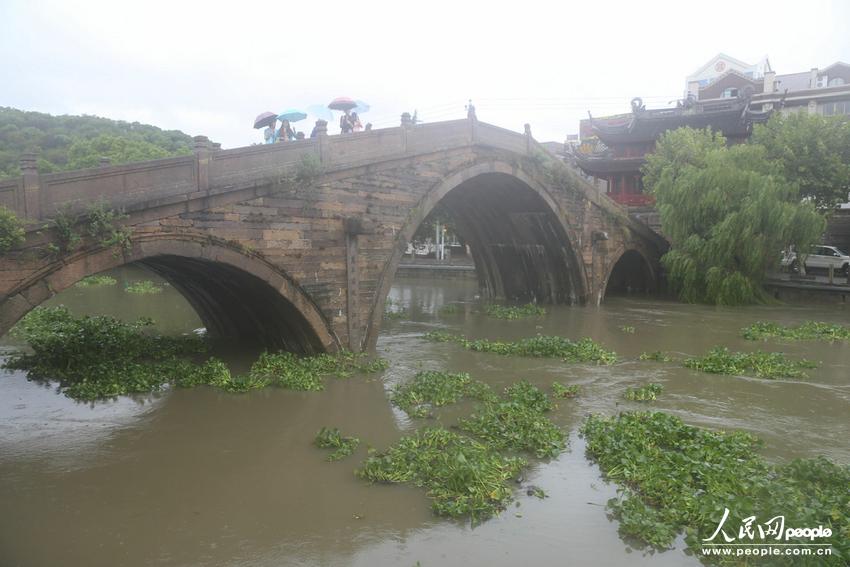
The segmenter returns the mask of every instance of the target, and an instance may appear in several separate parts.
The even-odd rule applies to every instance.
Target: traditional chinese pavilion
[[[750,134],[753,123],[766,120],[768,112],[752,112],[749,107],[749,98],[722,99],[704,103],[691,99],[679,103],[676,108],[646,110],[639,97],[632,101],[632,113],[603,118],[589,118],[581,123],[582,145],[576,155],[577,165],[587,174],[605,182],[607,195],[616,202],[628,207],[640,207],[654,204],[653,197],[644,193],[640,169],[645,162],[645,155],[653,151],[657,138],[666,131],[686,126],[697,129],[710,128],[721,133],[732,143],[744,141]]]

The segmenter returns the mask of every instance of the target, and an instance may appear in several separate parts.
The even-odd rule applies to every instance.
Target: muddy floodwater
[[[328,380],[323,392],[296,392],[276,388],[235,395],[205,387],[91,404],[73,402],[51,387],[28,382],[23,372],[0,371],[0,566],[101,566],[186,565],[209,566],[430,566],[645,565],[696,565],[698,560],[684,554],[681,538],[675,549],[653,554],[622,540],[604,505],[617,491],[585,457],[583,441],[576,433],[585,415],[649,407],[622,399],[625,388],[658,381],[665,389],[651,408],[676,414],[692,425],[749,431],[765,439],[764,455],[773,462],[822,455],[843,464],[850,463],[850,343],[744,341],[739,329],[761,319],[789,324],[809,319],[848,324],[847,308],[792,305],[728,309],[686,305],[643,297],[610,297],[602,307],[550,307],[544,317],[513,321],[499,321],[481,315],[474,282],[398,280],[390,293],[393,309],[407,308],[410,317],[385,321],[377,352],[392,364],[384,374]],[[498,517],[477,526],[433,516],[423,490],[408,486],[370,485],[351,474],[370,447],[383,448],[427,421],[412,421],[388,403],[388,389],[424,369],[464,371],[498,389],[523,378],[547,390],[554,381],[583,386],[578,399],[561,401],[551,418],[571,432],[569,449],[554,461],[533,461],[516,493],[516,502]],[[133,267],[115,271],[117,286],[68,290],[49,303],[67,305],[76,313],[107,313],[127,319],[150,315],[164,333],[190,332],[202,325],[188,305],[171,287],[156,295],[131,295],[122,290],[127,281],[156,278]],[[465,351],[455,344],[425,342],[422,334],[438,328],[475,338],[514,339],[540,333],[575,338],[589,336],[618,354],[622,362],[612,366],[573,365],[550,359],[511,358]],[[807,380],[771,380],[702,374],[677,365],[637,361],[640,352],[661,350],[678,357],[701,354],[716,344],[739,350],[775,350],[821,362]],[[331,464],[311,442],[321,426],[332,426],[363,440],[354,456]],[[231,351],[218,354],[238,371],[246,369],[257,352]],[[464,406],[439,413],[440,422],[451,425]],[[542,500],[526,494],[527,483],[542,487],[549,496]],[[0,354],[17,346],[7,336],[0,340]],[[458,304],[456,314],[438,315],[440,306]]]

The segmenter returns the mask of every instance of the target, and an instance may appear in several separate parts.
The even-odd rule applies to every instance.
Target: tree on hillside
[[[90,139],[77,139],[70,146],[67,153],[67,169],[78,169],[98,166],[102,157],[108,158],[112,164],[117,164],[169,157],[170,153],[158,145],[139,139],[122,137],[109,134],[102,134]]]
[[[644,184],[655,196],[663,230],[671,242],[671,249],[662,259],[671,289],[684,301],[731,305],[765,301],[767,297],[761,286],[766,271],[777,263],[780,250],[790,245],[805,249],[819,237],[824,227],[824,221],[811,202],[801,202],[797,185],[784,178],[777,163],[767,159],[765,147],[754,144],[727,147],[725,138],[708,130],[680,129],[665,133],[657,143],[656,152],[648,156],[644,170]]]
[[[756,125],[751,142],[765,146],[768,158],[777,162],[787,180],[799,184],[801,197],[813,200],[818,208],[826,210],[835,208],[838,203],[847,202],[850,189],[850,120],[843,116],[824,116],[802,112],[785,115],[776,112],[765,125]]]
[[[156,127],[135,122],[131,123],[92,116],[52,116],[47,114],[0,107],[0,177],[20,175],[19,162],[22,153],[36,152],[38,156],[38,170],[43,173],[98,165],[101,157],[109,157],[114,165],[137,160],[190,154],[192,150],[192,138],[180,131],[165,131]],[[73,151],[75,158],[68,155]]]

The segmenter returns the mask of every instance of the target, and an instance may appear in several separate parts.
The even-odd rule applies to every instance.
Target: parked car
[[[810,252],[805,259],[805,265],[806,271],[819,270],[827,271],[831,265],[835,272],[846,276],[850,275],[850,256],[838,248],[833,246],[823,245],[816,245],[811,248]],[[795,252],[789,252],[783,251],[781,261],[782,268],[795,273],[799,272],[799,261]]]

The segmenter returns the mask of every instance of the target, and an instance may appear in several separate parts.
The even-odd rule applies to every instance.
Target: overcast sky
[[[650,107],[664,106],[684,94],[685,78],[720,51],[751,64],[766,56],[779,74],[826,66],[838,60],[850,62],[850,2],[843,0],[701,2],[515,1],[499,6],[494,2],[435,1],[343,2],[153,1],[74,1],[0,0],[0,105],[59,114],[91,114],[207,135],[229,148],[260,141],[261,135],[250,127],[257,113],[325,104],[338,95],[365,100],[373,107],[362,118],[378,127],[398,125],[401,112],[416,110],[425,122],[463,117],[466,100],[472,98],[481,120],[519,131],[527,121],[537,139],[563,141],[567,133],[577,133],[580,118],[628,111],[630,98],[641,95]],[[309,133],[313,120],[295,125]]]

